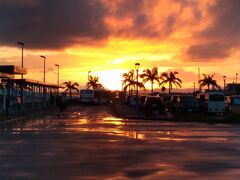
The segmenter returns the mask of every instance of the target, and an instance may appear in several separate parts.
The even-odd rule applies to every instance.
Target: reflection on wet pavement
[[[41,177],[41,179],[131,179],[178,179],[182,177],[194,179],[199,177],[216,179],[220,178],[239,177],[240,159],[240,126],[223,124],[191,123],[181,122],[159,121],[124,119],[118,118],[102,107],[85,107],[79,110],[74,109],[65,117],[60,118],[55,114],[42,117],[29,121],[19,123],[15,125],[2,128],[0,132],[0,179],[31,178]]]
[[[8,133],[17,134],[29,132],[33,132],[37,133],[51,131],[56,131],[60,133],[68,133],[87,132],[104,133],[110,135],[122,136],[127,137],[132,139],[145,140],[175,141],[189,141],[187,140],[196,141],[239,141],[240,134],[238,126],[227,125],[219,124],[215,126],[209,126],[208,124],[198,123],[169,122],[165,121],[136,120],[131,120],[118,118],[113,116],[104,116],[89,115],[76,111],[65,117],[58,118],[57,116],[48,116],[41,119],[29,121],[25,123],[20,123],[13,127],[6,127],[2,129],[1,133]],[[181,130],[178,128],[181,127]]]

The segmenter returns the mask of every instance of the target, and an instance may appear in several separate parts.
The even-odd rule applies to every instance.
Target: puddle
[[[23,132],[41,133],[42,132],[51,131],[61,133],[73,133],[86,132],[101,133],[109,135],[126,137],[131,139],[144,140],[174,141],[234,141],[238,140],[240,136],[239,129],[235,127],[231,129],[231,126],[218,125],[214,126],[206,126],[206,124],[194,123],[184,123],[163,121],[135,120],[131,120],[123,119],[112,116],[105,116],[90,114],[87,116],[80,113],[76,111],[66,117],[58,119],[49,116],[45,119],[34,120],[17,124],[12,127],[7,127],[1,130],[1,133],[21,134]],[[116,142],[115,140],[108,142]]]

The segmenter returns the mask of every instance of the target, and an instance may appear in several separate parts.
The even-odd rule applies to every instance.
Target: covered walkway
[[[5,114],[6,116],[13,115],[25,112],[29,112],[33,110],[38,110],[42,108],[46,107],[55,103],[55,98],[58,94],[60,86],[54,84],[42,82],[34,80],[26,79],[14,79],[14,75],[23,75],[27,73],[27,69],[14,66],[0,66],[0,78],[1,82],[0,95],[0,114]]]

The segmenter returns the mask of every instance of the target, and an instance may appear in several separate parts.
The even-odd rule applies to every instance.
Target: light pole
[[[136,76],[137,84],[138,82],[138,74],[140,63],[135,63]],[[136,96],[138,99],[138,83],[136,86]]]
[[[198,67],[198,80],[199,90],[201,93],[201,86],[199,82],[200,80],[200,67]]]
[[[23,55],[24,43],[22,42],[17,42],[18,45],[21,45],[22,53],[21,62],[21,66],[23,69]],[[21,76],[21,79],[23,79],[23,73]]]
[[[223,76],[224,85],[224,89],[223,89],[225,92],[226,84],[226,76]]]
[[[88,71],[88,82],[89,84],[89,79],[91,71]]]
[[[59,87],[59,70],[60,66],[57,64],[54,65],[56,66],[58,70],[57,77],[57,83]]]
[[[193,83],[194,89],[194,94],[195,92],[195,86],[196,82]]]
[[[237,83],[237,79],[238,73],[236,73],[236,85]]]
[[[43,58],[44,62],[44,78],[43,79],[45,83],[45,61],[46,57],[41,55],[40,57]]]
[[[57,64],[54,65],[56,66],[58,71],[57,74],[57,86],[58,84],[57,94],[59,94],[59,84],[60,86],[59,79],[59,67],[61,67]]]

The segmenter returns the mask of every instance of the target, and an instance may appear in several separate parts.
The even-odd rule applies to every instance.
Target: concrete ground
[[[37,115],[31,120],[2,128],[0,132],[0,179],[108,179],[178,179],[182,178],[187,179],[239,179],[240,175],[240,125],[212,124],[141,120],[132,120],[117,118],[111,108],[107,106],[75,106],[70,108],[70,111],[67,116],[59,118],[54,110],[45,114]]]

